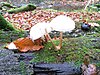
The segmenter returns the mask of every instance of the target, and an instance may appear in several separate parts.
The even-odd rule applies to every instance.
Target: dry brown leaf
[[[90,13],[88,12],[57,12],[49,11],[45,10],[47,11],[41,10],[35,10],[37,11],[33,11],[36,13],[32,13],[32,11],[26,12],[22,12],[14,14],[10,15],[12,14],[7,13],[3,16],[9,21],[14,24],[14,26],[18,27],[19,29],[26,30],[30,30],[30,26],[31,27],[40,22],[45,22],[43,21],[47,22],[51,21],[53,18],[59,15],[65,15],[72,18],[74,21],[78,22],[83,19],[87,19],[87,18],[93,21],[98,20],[100,20],[100,14],[97,12]]]
[[[28,37],[24,38],[20,38],[14,41],[15,46],[16,44],[17,49],[21,51],[22,52],[26,52],[30,50],[30,51],[34,51],[39,50],[44,47],[44,45],[43,47],[40,43],[42,42],[36,42],[41,40],[39,39],[38,39],[34,42]]]

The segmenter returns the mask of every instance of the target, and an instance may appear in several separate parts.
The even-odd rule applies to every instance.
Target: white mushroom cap
[[[53,30],[65,32],[67,31],[68,32],[72,31],[75,27],[75,22],[69,17],[62,15],[55,17],[50,23],[50,24],[53,29]]]
[[[38,23],[31,28],[30,31],[30,37],[32,40],[33,41],[41,37],[46,34],[46,30],[45,32],[46,29],[48,33],[51,32],[52,28],[50,27],[49,23],[41,22],[43,23]]]

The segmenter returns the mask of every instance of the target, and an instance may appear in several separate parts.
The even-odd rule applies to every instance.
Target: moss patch
[[[84,36],[86,37],[71,38],[67,39],[63,39],[63,46],[60,51],[59,49],[58,51],[54,49],[51,43],[49,42],[45,44],[45,48],[43,50],[36,52],[33,53],[36,55],[36,59],[35,57],[32,61],[31,59],[31,62],[42,62],[51,63],[66,62],[75,62],[77,65],[82,63],[83,62],[83,58],[85,54],[89,54],[91,58],[91,62],[93,62],[94,59],[98,57],[99,58],[95,60],[99,61],[100,59],[100,49],[95,48],[97,45],[100,46],[99,42],[93,42],[93,39],[98,38],[95,36],[90,37],[92,36]]]

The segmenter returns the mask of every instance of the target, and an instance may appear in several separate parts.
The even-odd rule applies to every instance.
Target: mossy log
[[[5,9],[6,10],[10,8],[17,8],[17,6],[15,6],[12,4],[5,2],[1,2],[0,5],[0,9],[3,10]]]
[[[15,29],[14,26],[9,22],[0,14],[0,31],[1,29],[6,31],[11,30],[11,31],[16,30],[17,31],[16,27]]]
[[[17,8],[9,10],[8,9],[8,13],[12,14],[10,13],[16,13],[20,12],[29,11],[36,9],[36,6],[32,4],[28,4],[28,5],[20,7],[21,8]]]
[[[0,3],[2,4],[2,8],[4,6],[11,8],[16,8],[18,7],[11,4],[6,2],[5,2]]]

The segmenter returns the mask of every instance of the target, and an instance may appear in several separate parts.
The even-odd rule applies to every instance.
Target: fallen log
[[[14,9],[8,10],[8,14],[9,12],[10,14],[15,13],[27,11],[31,11],[37,8],[36,7],[36,6],[32,4],[29,4],[25,6],[21,6],[20,8],[16,8]]]
[[[9,8],[17,8],[17,6],[15,6],[9,3],[5,2],[1,2],[1,7],[5,6]]]
[[[81,72],[79,68],[76,68],[74,64],[65,62],[66,63],[57,63],[59,64],[53,63],[55,64],[51,63],[40,63],[34,64],[33,62],[33,69],[34,73],[31,75],[81,75]]]

